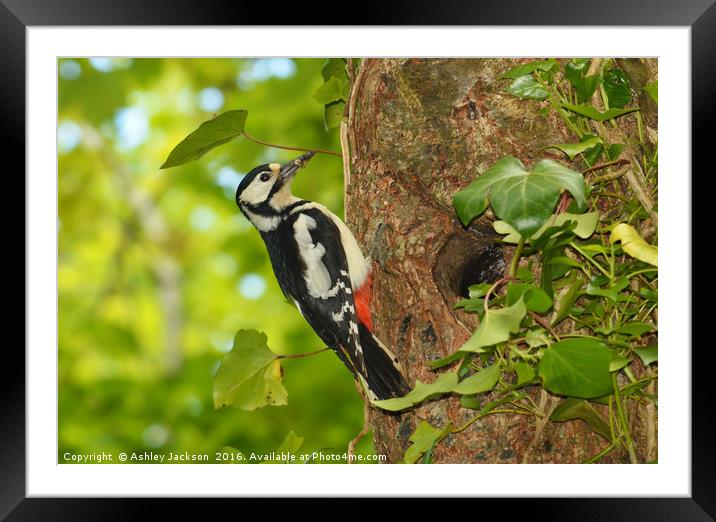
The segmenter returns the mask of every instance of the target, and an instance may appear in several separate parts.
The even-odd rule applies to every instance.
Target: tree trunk
[[[374,265],[373,312],[376,334],[399,356],[412,386],[416,379],[429,383],[438,376],[427,364],[455,352],[471,335],[477,325],[475,316],[452,308],[471,283],[497,280],[503,273],[512,249],[495,247],[490,211],[467,229],[460,224],[452,207],[452,195],[500,158],[511,154],[527,165],[551,153],[542,149],[549,144],[575,141],[563,124],[552,112],[546,117],[538,113],[539,103],[516,99],[504,92],[505,82],[496,80],[500,73],[525,60],[499,59],[367,59],[354,74],[349,111],[348,134],[352,164],[346,199],[346,220]],[[556,423],[546,421],[559,400],[534,386],[528,391],[546,417],[504,414],[488,415],[461,433],[450,435],[433,450],[434,462],[470,463],[579,462],[597,453],[608,444],[580,421]],[[397,415],[372,408],[371,415],[376,450],[393,462],[401,460],[417,424],[423,419],[436,427],[461,425],[475,416],[475,412],[461,407],[457,398],[446,396]],[[619,462],[624,457],[615,451],[602,462]]]

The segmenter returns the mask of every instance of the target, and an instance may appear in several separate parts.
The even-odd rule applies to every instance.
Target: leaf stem
[[[277,359],[294,359],[303,358],[315,355],[330,349],[326,347],[312,352],[295,354],[289,354],[277,355]]]
[[[512,278],[515,276],[518,266],[521,255],[525,244],[525,240],[524,236],[521,236],[518,243],[511,262],[509,269],[508,276]]]
[[[246,138],[258,144],[270,147],[288,150],[307,152],[313,152],[331,155],[339,157],[342,157],[342,155],[336,152],[323,149],[314,148],[314,149],[295,147],[286,146],[269,143],[256,138],[250,135],[244,130],[242,133]]]
[[[492,293],[501,285],[508,281],[512,280],[514,278],[508,275],[500,279],[493,284],[487,291],[484,297],[484,309],[487,314],[489,307],[489,299]]]
[[[618,418],[624,435],[627,449],[632,464],[638,464],[638,460],[633,440],[630,433],[628,423],[622,402],[619,386],[617,380],[616,371],[612,376],[615,400]]]
[[[534,415],[534,413],[526,411],[522,411],[514,409],[495,409],[487,412],[483,414],[479,414],[474,417],[461,426],[456,428],[451,431],[453,434],[461,432],[466,429],[478,420],[491,414],[506,413],[512,414],[527,415]]]

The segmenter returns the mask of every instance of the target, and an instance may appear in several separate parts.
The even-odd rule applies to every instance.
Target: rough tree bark
[[[546,145],[575,140],[560,120],[552,114],[546,118],[538,113],[538,103],[515,99],[503,91],[505,84],[495,78],[524,59],[367,59],[352,75],[353,85],[349,107],[348,137],[351,153],[350,183],[346,187],[346,217],[360,243],[373,260],[374,282],[373,314],[377,334],[396,352],[407,371],[411,385],[417,379],[429,383],[437,377],[427,363],[455,352],[470,336],[477,324],[474,316],[452,308],[468,284],[497,278],[504,272],[504,259],[510,260],[511,250],[495,248],[489,212],[466,230],[457,219],[451,205],[452,195],[502,156],[513,155],[528,165],[551,153],[542,150]],[[434,450],[434,461],[467,463],[578,462],[599,452],[606,444],[580,421],[553,424],[532,416],[501,414],[484,417],[462,433],[448,436]],[[462,425],[476,413],[462,408],[454,396],[428,402],[399,416],[372,409],[371,416],[376,450],[399,462],[418,423],[424,419],[437,427]],[[534,388],[530,394],[547,416],[560,400]],[[624,458],[614,453],[603,460],[612,463]],[[646,435],[637,434],[637,443],[643,445]]]

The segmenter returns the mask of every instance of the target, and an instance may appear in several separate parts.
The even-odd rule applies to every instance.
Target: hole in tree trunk
[[[463,230],[459,230],[448,239],[439,252],[433,270],[433,275],[436,285],[448,304],[451,305],[461,298],[469,296],[469,287],[474,284],[494,282],[504,275],[505,263],[501,248],[493,242],[492,237],[480,237]]]

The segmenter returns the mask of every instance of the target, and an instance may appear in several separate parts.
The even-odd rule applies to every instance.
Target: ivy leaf
[[[346,105],[344,101],[335,101],[324,106],[324,122],[326,130],[330,130],[339,127],[343,118]]]
[[[346,63],[345,59],[341,58],[328,58],[325,63],[321,70],[321,74],[324,81],[325,82],[334,77],[340,79],[346,77]]]
[[[553,327],[569,316],[576,301],[581,294],[581,290],[583,281],[579,274],[577,271],[573,271],[567,290],[561,295],[557,307],[557,313],[554,318],[551,325]]]
[[[580,399],[568,398],[560,403],[550,416],[549,421],[562,422],[579,419],[587,423],[593,431],[611,442],[611,431],[607,423],[593,408],[588,402]]]
[[[654,362],[658,361],[658,346],[656,345],[646,347],[642,348],[636,348],[632,351],[640,358],[645,366],[647,366]]]
[[[565,143],[548,145],[545,149],[554,148],[561,150],[563,152],[572,160],[579,154],[598,145],[602,144],[601,138],[594,136],[588,136],[579,143]]]
[[[655,103],[658,103],[658,80],[648,84],[643,88],[646,93],[652,98]]]
[[[214,409],[231,406],[250,411],[268,405],[279,406],[287,404],[287,393],[282,383],[281,366],[277,355],[268,348],[266,334],[254,330],[240,330],[235,336],[232,350],[226,354],[214,378],[213,391]]]
[[[658,266],[658,248],[647,243],[632,226],[624,223],[619,223],[612,231],[610,237],[610,243],[614,243],[621,240],[623,250],[629,255],[634,258],[654,266]]]
[[[204,122],[176,146],[170,153],[166,161],[161,165],[160,170],[181,165],[200,158],[209,151],[241,135],[243,131],[248,112],[244,110],[232,110],[223,113],[210,120]]]
[[[586,188],[582,174],[574,171],[555,161],[546,159],[538,162],[531,171],[526,171],[522,163],[514,157],[508,156],[498,161],[469,185],[453,196],[453,204],[462,223],[467,226],[475,217],[485,211],[489,200],[496,215],[524,236],[529,237],[547,221],[555,207],[561,191],[565,189],[572,194],[580,210],[586,206]]]
[[[563,102],[562,107],[581,115],[596,121],[602,122],[616,118],[640,110],[639,108],[634,108],[622,109],[612,108],[602,113],[592,106],[580,105],[576,105]]]
[[[466,378],[456,385],[453,391],[462,395],[472,395],[486,392],[492,390],[497,383],[500,375],[500,369],[499,365],[492,365]]]
[[[432,383],[427,384],[417,381],[413,390],[403,397],[374,401],[371,402],[379,408],[390,411],[400,411],[411,407],[433,396],[451,392],[457,384],[458,377],[456,372],[449,372],[441,375]]]
[[[530,74],[515,79],[513,83],[506,89],[507,92],[515,96],[523,99],[542,100],[546,99],[549,96],[549,92]]]
[[[609,103],[609,107],[616,108],[624,108],[627,104],[631,102],[631,90],[628,78],[626,77],[621,69],[616,68],[610,70],[604,75],[603,84]]]
[[[611,161],[618,159],[622,152],[624,148],[624,144],[613,144],[608,146],[607,153],[608,159]]]
[[[520,299],[524,299],[527,310],[533,311],[539,313],[543,313],[549,310],[553,304],[552,300],[542,289],[535,285],[529,284],[511,283],[507,288],[507,293],[506,302],[509,306],[515,303]]]
[[[462,352],[485,352],[484,348],[509,340],[510,334],[519,330],[521,322],[527,311],[524,301],[521,297],[517,302],[510,306],[500,309],[488,309],[478,327],[471,337],[459,350]]]
[[[299,450],[302,445],[305,438],[297,436],[293,431],[290,431],[283,441],[276,450],[278,454],[282,452],[292,454]]]
[[[631,362],[631,358],[622,356],[615,352],[614,351],[609,367],[610,372],[614,372],[620,370],[626,366]]]
[[[427,384],[417,381],[413,390],[403,397],[372,401],[375,406],[388,411],[401,411],[412,407],[430,398],[447,393],[457,393],[463,395],[473,395],[491,390],[496,384],[500,374],[499,366],[493,365],[470,376],[458,383],[458,372],[450,372],[440,375],[434,382]]]
[[[577,94],[577,98],[580,103],[591,99],[597,87],[599,78],[599,74],[587,75],[591,59],[582,59],[571,60],[565,67],[565,76],[574,88]]]
[[[534,61],[514,67],[503,73],[498,76],[498,79],[516,79],[530,74],[533,72],[538,70],[546,72],[551,70],[559,64],[554,58],[542,61]]]
[[[550,393],[588,399],[608,395],[612,389],[612,382],[609,369],[613,352],[603,343],[593,338],[576,338],[563,340],[554,344],[545,350],[538,367],[538,371],[544,386]]]
[[[453,427],[449,424],[441,430],[432,426],[427,421],[422,421],[408,440],[413,444],[406,450],[403,458],[403,462],[408,464],[415,463],[422,455],[430,450],[448,434]]]
[[[534,369],[530,364],[521,361],[514,364],[514,368],[517,375],[517,381],[516,386],[520,386],[531,381],[535,378],[536,374]]]
[[[550,229],[558,228],[549,233],[557,235],[562,233],[561,227],[568,222],[574,222],[575,226],[571,231],[580,238],[587,239],[593,234],[599,219],[599,211],[580,214],[573,214],[569,213],[555,214],[526,241],[529,243],[538,240]],[[506,222],[498,220],[492,223],[495,231],[501,234],[507,234],[503,241],[509,243],[518,243],[521,237],[519,233]]]
[[[603,284],[603,283],[600,277],[592,277],[586,289],[587,296],[588,295],[605,297],[615,302],[618,302],[622,296],[620,296],[621,291],[629,285],[629,280],[625,277],[621,277],[614,281],[614,284],[605,289],[600,288],[600,283]]]
[[[652,325],[642,322],[630,322],[621,326],[614,331],[614,332],[626,335],[630,337],[638,338],[649,332],[653,331],[655,329]]]
[[[320,103],[324,105],[337,101],[344,100],[344,86],[345,82],[335,77],[331,77],[317,88],[313,96]]]

